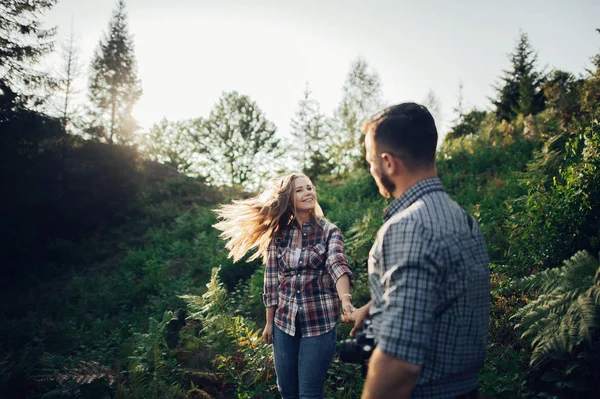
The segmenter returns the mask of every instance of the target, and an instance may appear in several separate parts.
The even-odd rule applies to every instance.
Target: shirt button
[[[303,233],[303,236],[306,236],[307,234],[308,233]]]
[[[299,277],[300,275],[298,272],[297,276]]]
[[[302,307],[299,307],[300,310],[302,310]]]
[[[299,264],[302,264],[302,261],[299,261]]]
[[[297,291],[297,293],[300,293],[300,291]]]

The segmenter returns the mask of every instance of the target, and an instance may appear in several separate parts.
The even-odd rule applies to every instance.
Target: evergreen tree
[[[382,85],[378,73],[369,67],[365,59],[359,58],[352,62],[343,88],[343,99],[334,112],[333,128],[335,133],[335,143],[330,150],[330,156],[336,166],[337,171],[340,172],[365,165],[364,156],[364,134],[362,128],[365,121],[380,108],[382,101]]]
[[[519,114],[527,115],[539,113],[545,108],[545,99],[541,87],[544,80],[544,74],[537,70],[537,54],[533,49],[525,32],[521,34],[514,53],[510,55],[510,60],[512,65],[512,69],[504,72],[505,76],[501,78],[504,84],[500,87],[496,87],[498,94],[498,99],[492,102],[496,107],[496,115],[501,119],[510,120]]]
[[[133,44],[132,40],[128,32],[127,17],[124,0],[120,0],[110,22],[108,32],[100,42],[92,61],[90,87],[90,95],[92,119],[89,132],[94,136],[112,143],[117,139],[121,142],[128,142],[132,139],[136,124],[131,114],[133,107],[142,94],[141,86],[137,76]]]
[[[213,107],[207,120],[196,120],[191,127],[197,150],[203,161],[203,166],[211,182],[218,184],[240,185],[257,184],[265,176],[272,173],[272,160],[281,154],[278,140],[275,136],[276,129],[273,123],[267,120],[265,116],[256,103],[247,96],[233,91],[228,93],[223,93],[217,104]]]
[[[56,29],[43,29],[39,20],[42,13],[50,9],[55,4],[57,0],[1,0],[0,5],[0,96],[6,96],[3,101],[11,99],[10,103],[19,100],[24,104],[27,100],[32,98],[36,89],[49,83],[47,75],[35,70],[32,66],[53,49],[52,39]],[[40,100],[39,96],[36,100]]]
[[[291,133],[294,138],[294,146],[292,151],[297,157],[301,164],[301,170],[309,176],[314,177],[331,172],[331,166],[325,150],[327,146],[326,137],[326,124],[325,117],[320,111],[320,106],[317,100],[311,98],[311,93],[307,82],[302,100],[300,100],[294,117],[291,122]]]

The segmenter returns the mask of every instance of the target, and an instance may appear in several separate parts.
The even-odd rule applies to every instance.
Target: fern
[[[530,338],[533,351],[530,365],[539,365],[544,359],[553,354],[564,353],[569,353],[579,344],[584,341],[592,341],[596,331],[600,326],[600,266],[599,261],[586,251],[580,251],[571,258],[565,261],[563,267],[546,270],[520,280],[516,284],[524,288],[540,293],[537,299],[533,300],[518,311],[513,317],[521,321],[514,327],[522,330],[522,338]]]

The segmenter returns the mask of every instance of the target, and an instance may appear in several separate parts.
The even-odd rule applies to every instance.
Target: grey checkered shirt
[[[439,178],[431,178],[417,183],[389,206],[384,215],[385,223],[379,231],[369,255],[369,283],[373,302],[370,310],[378,348],[386,354],[413,364],[422,365],[422,371],[411,398],[452,398],[475,389],[479,383],[477,377],[484,360],[487,341],[490,297],[488,256],[484,240],[476,221],[445,194]]]

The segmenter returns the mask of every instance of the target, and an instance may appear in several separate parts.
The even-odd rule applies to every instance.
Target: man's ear
[[[399,158],[395,157],[388,153],[381,153],[382,163],[382,167],[388,175],[396,175],[400,173],[405,168],[402,162]]]

